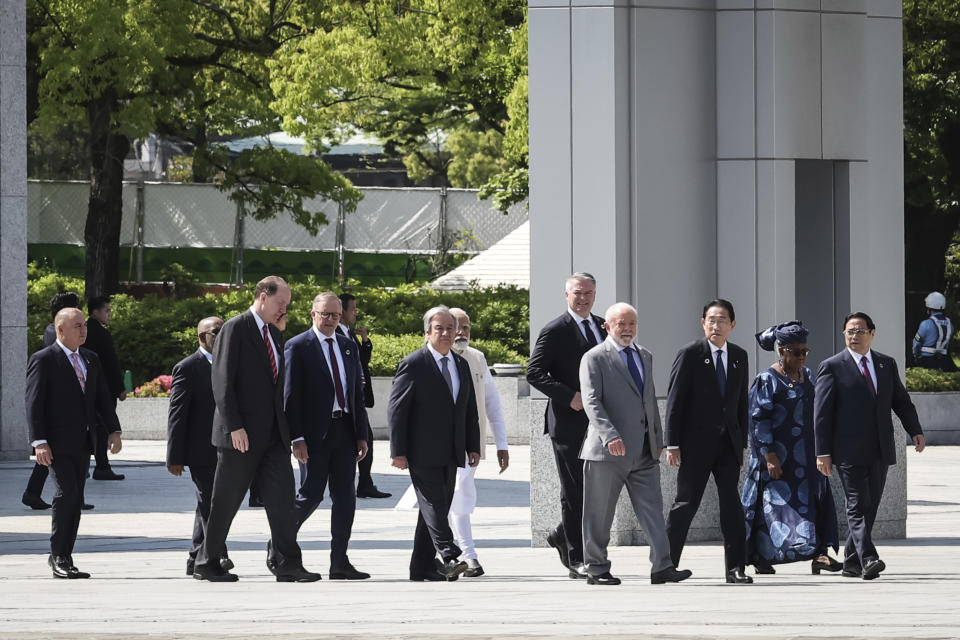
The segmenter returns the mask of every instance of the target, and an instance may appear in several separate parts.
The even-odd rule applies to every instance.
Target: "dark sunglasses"
[[[202,334],[206,334],[217,335],[221,331],[221,327],[218,327],[211,330],[206,331],[202,332]]]

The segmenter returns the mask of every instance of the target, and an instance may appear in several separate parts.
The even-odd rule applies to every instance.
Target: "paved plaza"
[[[630,638],[711,637],[734,638],[935,638],[960,637],[960,447],[932,447],[922,454],[908,452],[908,539],[883,541],[878,545],[889,569],[873,583],[841,578],[839,574],[810,575],[809,562],[779,567],[777,575],[758,578],[755,586],[722,585],[722,550],[718,544],[695,544],[685,549],[683,566],[695,575],[682,585],[651,586],[646,546],[611,548],[612,572],[625,580],[620,587],[591,586],[566,578],[552,549],[530,549],[529,448],[512,446],[510,470],[498,477],[490,454],[478,470],[479,506],[473,518],[479,554],[487,576],[450,583],[411,583],[406,574],[417,512],[392,509],[408,484],[407,474],[389,468],[386,443],[378,443],[374,478],[381,489],[395,493],[390,500],[359,500],[350,556],[355,566],[374,575],[368,582],[334,582],[326,579],[329,548],[329,505],[326,501],[300,532],[306,568],[324,572],[324,581],[311,584],[277,584],[264,566],[267,525],[263,510],[242,507],[227,543],[241,581],[229,585],[200,582],[183,575],[192,521],[193,487],[187,476],[173,478],[164,467],[165,442],[127,441],[113,468],[128,476],[124,482],[88,481],[87,498],[97,509],[83,514],[75,556],[76,565],[94,575],[89,581],[54,581],[46,565],[50,512],[32,512],[18,502],[32,464],[25,461],[0,464],[0,638],[420,638],[607,637]],[[44,496],[49,501],[53,485],[49,481]]]

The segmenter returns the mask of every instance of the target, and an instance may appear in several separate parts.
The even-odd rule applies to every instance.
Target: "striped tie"
[[[276,359],[270,338],[268,332],[268,327],[265,323],[263,326],[263,335],[267,350],[271,365],[273,378],[273,382],[276,383],[278,376],[278,371]]]

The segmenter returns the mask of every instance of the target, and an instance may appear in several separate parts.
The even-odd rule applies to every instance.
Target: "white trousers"
[[[454,495],[449,514],[450,525],[458,546],[462,549],[461,558],[465,560],[478,559],[474,544],[470,517],[476,505],[476,492],[475,479],[476,467],[458,468]]]

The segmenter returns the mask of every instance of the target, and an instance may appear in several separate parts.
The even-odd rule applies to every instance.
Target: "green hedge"
[[[960,372],[949,373],[918,367],[911,367],[906,369],[906,387],[908,391],[925,392],[960,391]]]
[[[348,289],[358,298],[359,322],[367,326],[375,343],[375,375],[392,375],[401,357],[422,345],[422,313],[435,304],[463,307],[471,314],[473,344],[485,352],[489,362],[525,363],[529,350],[529,299],[528,290],[506,287],[460,292],[441,292],[412,285],[405,285],[392,290],[355,286]],[[134,386],[162,374],[169,374],[174,364],[197,348],[196,325],[201,318],[214,315],[227,319],[246,310],[252,302],[252,285],[223,294],[207,294],[201,297],[177,300],[147,295],[141,301],[123,293],[113,297],[111,330],[122,367],[132,370]],[[28,345],[31,353],[40,348],[44,328],[50,323],[49,300],[59,290],[75,290],[84,298],[84,285],[81,279],[64,276],[31,264],[28,270]],[[326,286],[309,276],[291,282],[292,298],[286,335],[293,336],[309,327],[312,298]]]

